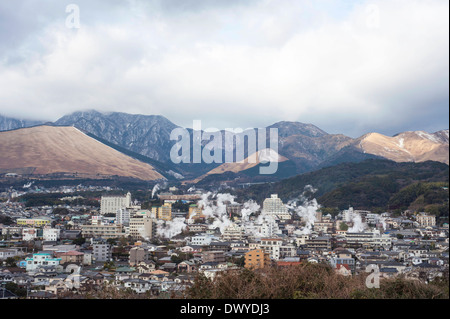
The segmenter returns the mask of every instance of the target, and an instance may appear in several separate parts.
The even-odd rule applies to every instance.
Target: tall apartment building
[[[270,255],[262,249],[255,249],[245,253],[245,263],[244,267],[248,269],[260,269],[270,265],[271,263]]]
[[[103,241],[97,241],[99,242],[94,242],[93,247],[93,257],[96,262],[100,262],[109,261],[112,259],[112,246]]]
[[[244,229],[240,226],[233,223],[227,227],[225,228],[223,233],[222,236],[223,240],[228,241],[238,240],[242,240],[244,236]]]
[[[136,215],[130,218],[129,225],[129,235],[134,239],[141,239],[148,240],[154,238],[156,234],[156,220],[150,216],[146,215]]]
[[[282,220],[286,220],[291,219],[291,216],[286,207],[278,196],[277,194],[272,194],[270,198],[266,198],[263,203],[263,212],[274,217],[276,217]]]
[[[129,209],[124,208],[118,210],[116,216],[116,220],[117,224],[125,225],[129,225],[129,222],[131,217],[131,213]]]
[[[280,249],[283,244],[283,243],[282,239],[276,238],[263,238],[261,239],[260,248],[262,249],[267,253],[268,253],[271,259],[275,260],[279,260],[280,258]]]
[[[131,193],[128,192],[125,196],[102,196],[101,199],[100,212],[102,215],[111,213],[115,214],[121,209],[130,208],[132,204],[131,201]]]
[[[165,203],[164,205],[160,206],[156,206],[152,207],[152,213],[155,214],[156,214],[157,218],[163,220],[168,221],[172,220],[172,204],[170,203]]]

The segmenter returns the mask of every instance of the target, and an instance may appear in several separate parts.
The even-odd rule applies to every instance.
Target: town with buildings
[[[126,189],[122,195],[109,195],[105,189],[96,206],[72,204],[68,205],[27,207],[18,199],[22,194],[15,194],[0,202],[0,216],[4,217],[0,226],[0,299],[20,298],[45,299],[74,298],[98,291],[106,285],[116,291],[151,298],[176,298],[192,285],[196,276],[200,274],[211,280],[223,273],[242,268],[255,270],[270,266],[291,267],[306,263],[327,264],[340,276],[354,276],[375,268],[381,279],[402,276],[409,279],[429,282],[448,274],[449,223],[441,223],[435,216],[421,212],[404,211],[400,216],[392,216],[389,212],[377,213],[349,208],[334,216],[323,213],[315,201],[294,201],[284,202],[274,193],[260,204],[250,200],[239,204],[231,194],[212,193],[199,190],[181,192],[174,186],[166,191],[155,194],[151,206],[143,208]],[[60,190],[61,197],[69,201],[78,198]]]

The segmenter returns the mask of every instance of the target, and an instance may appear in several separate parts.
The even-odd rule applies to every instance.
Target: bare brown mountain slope
[[[27,128],[4,132],[0,132],[0,169],[4,171],[9,169],[34,168],[33,174],[74,173],[92,175],[124,176],[147,180],[164,179],[151,165],[138,161],[115,150],[90,137],[73,127],[36,126],[38,127]]]
[[[443,138],[445,131],[443,131],[432,134],[420,131],[414,132],[405,132],[392,137],[385,136],[377,133],[373,133],[367,134],[356,140],[357,145],[363,152],[379,156],[398,162],[422,162],[430,160],[437,161],[449,164],[449,155],[448,132],[447,130],[447,141]]]
[[[284,162],[289,160],[285,157],[280,155],[272,149],[264,149],[253,154],[242,161],[230,163],[225,163],[201,176],[192,181],[188,181],[185,183],[197,183],[202,180],[206,177],[210,175],[217,174],[222,174],[226,172],[232,172],[237,173],[251,168],[261,163],[272,161],[273,162]]]

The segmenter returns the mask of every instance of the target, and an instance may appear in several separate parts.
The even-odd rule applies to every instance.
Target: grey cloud
[[[403,130],[436,130],[448,128],[448,27],[448,15],[443,14],[449,3],[434,1],[391,2],[387,1],[290,1],[286,0],[212,1],[203,0],[107,1],[76,0],[72,2],[24,0],[0,4],[0,114],[52,120],[76,110],[89,109],[163,115],[179,125],[190,126],[195,118],[202,120],[207,128],[262,127],[282,120],[312,123],[331,133],[343,133],[355,137],[370,130],[391,135]],[[81,8],[81,26],[80,30],[69,30],[64,27],[66,5],[73,2]],[[372,30],[365,25],[365,6],[369,3],[379,4],[383,19],[380,28]]]

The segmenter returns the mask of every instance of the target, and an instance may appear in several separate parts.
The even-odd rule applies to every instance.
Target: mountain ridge
[[[267,132],[271,128],[277,128],[279,135],[278,153],[290,161],[289,169],[284,174],[292,176],[345,162],[358,162],[368,159],[376,158],[393,160],[399,162],[421,162],[431,160],[449,164],[448,153],[449,129],[429,133],[422,131],[409,131],[399,133],[391,137],[375,132],[365,134],[358,138],[353,138],[340,134],[330,134],[312,124],[288,121],[280,121],[267,127]],[[189,180],[195,180],[222,165],[220,164],[173,164],[170,159],[170,151],[176,142],[170,140],[170,134],[174,128],[180,127],[161,115],[149,115],[131,114],[120,112],[101,112],[94,110],[74,112],[64,116],[50,124],[57,126],[73,126],[113,147],[120,147],[123,154],[127,149],[134,154],[139,154],[145,157],[143,161],[149,163],[146,158],[171,166],[174,173],[183,175]],[[0,123],[0,130],[29,125],[39,125],[38,123],[9,119]],[[239,172],[249,168],[241,165],[241,170],[233,168],[233,164],[237,167],[239,163],[230,163],[225,171]],[[222,137],[220,152],[226,148],[225,141]],[[187,129],[191,139],[191,153],[193,137],[192,129]],[[236,142],[231,146],[236,152]],[[202,141],[203,146],[209,141]]]
[[[383,159],[369,159],[358,163],[344,163],[291,177],[271,184],[254,185],[244,189],[235,189],[235,194],[243,198],[252,198],[260,202],[272,194],[277,194],[285,202],[294,199],[302,198],[305,188],[312,188],[316,190],[309,195],[318,200],[318,203],[324,207],[338,207],[345,210],[350,206],[360,209],[367,209],[371,207],[384,207],[389,204],[389,200],[396,194],[406,187],[418,182],[449,182],[449,166],[443,163],[429,161],[418,163],[400,163]]]

